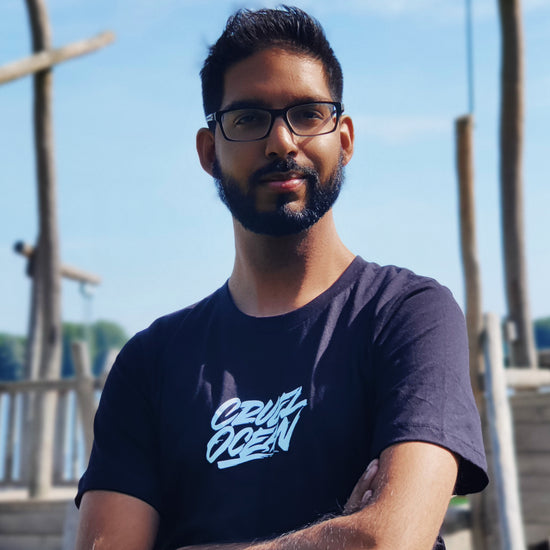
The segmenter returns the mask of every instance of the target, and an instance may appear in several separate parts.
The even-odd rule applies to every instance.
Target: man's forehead
[[[280,108],[295,104],[320,100],[331,101],[331,97],[325,67],[320,60],[310,55],[289,49],[277,47],[263,49],[240,61],[228,68],[224,76],[224,87],[222,103],[222,109],[237,108],[244,106],[271,107]],[[274,102],[279,103],[274,107]]]

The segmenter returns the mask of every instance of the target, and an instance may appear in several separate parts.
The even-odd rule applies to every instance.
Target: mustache
[[[319,180],[319,177],[317,171],[311,168],[302,166],[291,158],[285,159],[276,159],[267,165],[259,169],[252,174],[249,179],[250,186],[260,185],[261,179],[272,174],[275,174],[291,172],[298,173],[311,182],[315,182]]]

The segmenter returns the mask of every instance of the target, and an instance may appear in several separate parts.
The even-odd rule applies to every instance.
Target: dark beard
[[[321,184],[317,171],[299,165],[291,158],[285,160],[281,159],[275,161],[254,173],[249,179],[248,186],[250,190],[261,184],[260,179],[272,173],[299,172],[307,182],[306,204],[301,211],[295,211],[288,206],[288,195],[280,194],[276,207],[273,211],[259,212],[256,206],[255,195],[251,192],[245,193],[240,189],[238,183],[223,174],[217,159],[213,163],[213,175],[219,196],[234,217],[247,229],[255,233],[273,236],[285,236],[299,233],[311,227],[333,206],[340,192],[344,179],[344,172],[342,158],[339,159],[338,165],[328,180]]]

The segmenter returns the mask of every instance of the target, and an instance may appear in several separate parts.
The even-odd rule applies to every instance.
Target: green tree
[[[0,333],[0,380],[16,380],[22,378],[22,373],[25,349],[25,338],[2,333]]]
[[[128,337],[123,328],[115,322],[103,320],[99,320],[88,327],[79,323],[63,323],[63,344],[62,377],[68,377],[73,376],[75,371],[72,359],[71,348],[72,342],[76,340],[84,340],[88,342],[92,370],[93,376],[98,376],[104,368],[107,355],[111,349],[120,349],[127,341]]]
[[[550,317],[535,320],[534,324],[536,345],[538,349],[550,348]]]
[[[91,337],[93,342],[92,365],[93,374],[97,376],[101,373],[105,365],[105,361],[110,349],[121,349],[128,339],[127,334],[121,326],[113,322],[104,320],[99,320],[91,327]]]
[[[99,320],[88,327],[84,324],[67,322],[63,323],[62,354],[61,377],[73,377],[75,372],[71,350],[72,341],[83,340],[88,341],[93,376],[98,376],[104,368],[107,355],[111,349],[120,349],[127,341],[128,337],[123,328],[115,322],[103,320]],[[0,380],[14,380],[23,378],[23,370],[26,338],[0,333]]]

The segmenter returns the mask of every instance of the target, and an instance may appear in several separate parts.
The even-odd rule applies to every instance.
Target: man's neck
[[[260,317],[279,315],[292,311],[308,303],[330,287],[341,275],[353,260],[354,256],[342,243],[336,231],[331,210],[323,218],[308,230],[300,234],[286,237],[273,237],[254,234],[244,229],[238,222],[234,222],[235,230],[236,256],[233,272],[229,280],[229,289],[238,308],[248,315]]]

